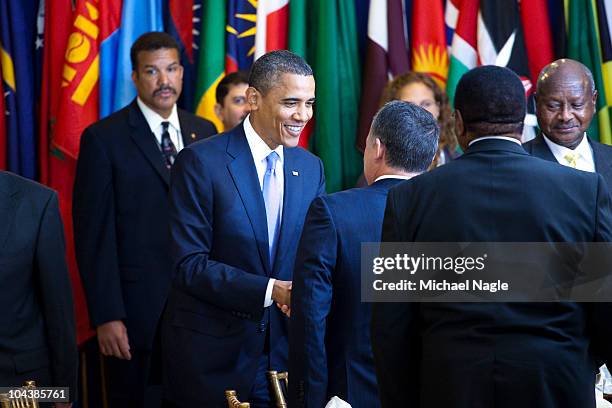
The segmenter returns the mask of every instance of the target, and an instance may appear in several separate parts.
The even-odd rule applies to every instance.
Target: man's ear
[[[375,138],[374,143],[375,156],[377,160],[384,160],[385,158],[386,150],[386,146],[381,142],[379,138]]]
[[[464,151],[467,149],[469,142],[465,125],[461,112],[458,110],[454,110],[454,126],[455,134],[459,143],[461,147]]]
[[[217,102],[214,106],[214,112],[221,122],[223,122],[222,109],[221,105],[218,103]]]
[[[138,75],[137,71],[133,70],[132,69],[131,78],[135,85],[138,79]]]
[[[248,87],[245,94],[246,94],[246,99],[247,103],[249,106],[251,111],[255,111],[258,110],[260,101],[261,95],[257,89],[253,87]]]

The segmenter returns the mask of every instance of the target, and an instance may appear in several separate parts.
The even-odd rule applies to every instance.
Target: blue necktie
[[[162,125],[162,132],[161,145],[162,153],[164,157],[164,161],[168,169],[170,169],[174,162],[177,154],[177,151],[170,137],[168,129],[170,123],[167,121],[165,121],[161,123]]]
[[[269,242],[270,265],[273,266],[273,257],[275,252],[280,216],[281,190],[276,173],[276,163],[279,159],[279,155],[273,150],[266,158],[267,168],[263,180],[263,195],[266,211]]]

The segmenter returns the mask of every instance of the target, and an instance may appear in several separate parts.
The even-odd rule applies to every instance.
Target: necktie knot
[[[564,158],[567,162],[569,166],[573,168],[577,168],[577,160],[579,156],[577,153],[572,152],[568,152],[568,153],[564,155]]]
[[[266,162],[267,166],[266,169],[266,173],[271,172],[273,173],[276,167],[276,163],[280,158],[277,152],[273,151],[266,157]]]
[[[162,123],[161,121],[162,128],[162,132],[167,132],[168,130],[169,124],[171,124],[167,121],[163,121]]]

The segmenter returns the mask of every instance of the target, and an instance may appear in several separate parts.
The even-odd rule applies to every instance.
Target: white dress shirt
[[[521,146],[521,144],[520,140],[511,137],[503,136],[484,136],[482,137],[476,138],[469,142],[468,146],[470,146],[475,143],[479,141],[493,139],[510,141],[515,143]]]
[[[574,155],[576,159],[576,169],[589,172],[595,172],[595,166],[592,149],[588,141],[586,133],[585,133],[579,145],[573,150],[557,144],[551,141],[546,135],[542,134],[545,142],[558,162],[563,165],[570,167],[568,162],[565,158],[566,154]]]
[[[257,172],[260,188],[263,192],[263,181],[267,166],[266,157],[273,151],[255,131],[250,122],[250,115],[248,115],[243,122],[243,126],[246,137],[253,159]],[[276,178],[280,187],[284,186],[284,155],[283,146],[279,145],[274,151],[278,154],[279,158],[276,162],[275,167]],[[272,290],[276,279],[270,278],[265,295],[264,303],[264,307],[268,307],[273,304],[272,295]],[[279,216],[279,225],[282,221],[282,213],[284,192],[284,188],[281,187],[280,191],[281,195],[280,200],[280,205],[281,213]]]
[[[139,98],[137,98],[137,103],[149,126],[156,139],[158,146],[161,150],[162,135],[163,131],[162,122],[169,122],[168,130],[172,142],[176,149],[177,153],[181,151],[184,146],[182,138],[176,104],[174,105],[170,116],[166,119],[150,108]]]

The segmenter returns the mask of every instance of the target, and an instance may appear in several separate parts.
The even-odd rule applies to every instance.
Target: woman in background
[[[407,72],[396,77],[387,84],[384,89],[381,98],[381,106],[390,101],[395,100],[400,100],[410,102],[427,110],[437,119],[441,129],[440,138],[437,152],[429,169],[431,169],[444,164],[459,156],[458,145],[453,128],[453,122],[451,116],[451,110],[448,98],[446,94],[435,82],[431,77],[426,74],[414,72]]]

